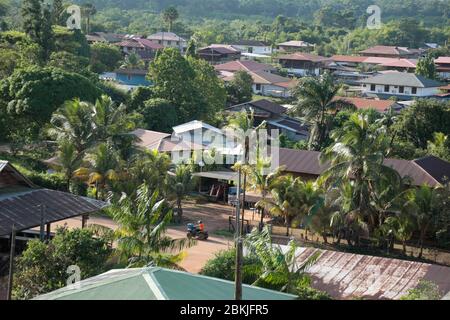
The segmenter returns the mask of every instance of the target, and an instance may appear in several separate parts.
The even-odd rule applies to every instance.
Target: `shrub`
[[[33,240],[29,242],[27,248],[20,257],[17,257],[13,296],[17,299],[29,299],[37,295],[52,291],[65,286],[68,277],[67,268],[72,265],[77,265],[80,269],[82,279],[94,276],[106,270],[106,263],[111,253],[111,249],[105,240],[101,238],[94,238],[92,231],[85,229],[77,229],[69,231],[63,228],[58,229],[55,238],[48,243],[45,243],[38,240]]]
[[[440,291],[438,286],[434,283],[429,281],[421,280],[418,285],[414,288],[413,289],[409,289],[407,295],[401,297],[401,300],[439,300],[442,298],[442,294]]]
[[[236,255],[234,249],[230,249],[228,250],[222,250],[215,254],[215,257],[207,261],[206,265],[203,268],[200,273],[204,275],[227,280],[233,281],[235,277],[235,259]],[[249,256],[243,258],[243,283],[248,284],[252,284],[257,280],[259,275],[254,273],[249,267],[259,264],[258,259],[254,257],[247,257]]]

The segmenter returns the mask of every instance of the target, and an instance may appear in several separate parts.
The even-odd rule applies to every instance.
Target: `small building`
[[[197,300],[201,301],[208,300],[233,300],[235,291],[234,282],[225,280],[176,270],[156,267],[115,269],[94,277],[83,280],[75,285],[71,285],[37,297],[33,300]],[[294,300],[297,296],[244,284],[242,288],[242,300]],[[178,310],[172,314],[179,314],[180,310]]]
[[[213,45],[197,49],[197,55],[201,58],[209,62],[214,65],[236,60],[239,60],[241,53],[240,51],[230,46],[224,45],[223,46],[219,45]]]
[[[79,196],[66,192],[42,188],[33,183],[16,169],[10,162],[0,160],[0,241],[4,240],[6,236],[10,235],[13,229],[18,232],[25,231],[38,227],[46,228],[46,238],[50,236],[51,223],[79,216],[83,217],[81,226],[85,226],[89,214],[99,211],[107,206],[104,202],[85,197]]]
[[[396,112],[401,111],[404,107],[393,100],[373,99],[364,98],[356,97],[342,97],[336,96],[336,99],[343,100],[353,104],[357,109],[362,110],[373,109],[381,113],[387,112],[391,108]]]
[[[329,61],[329,58],[307,53],[291,53],[293,54],[283,55],[277,57],[282,68],[286,69],[289,74],[296,76],[317,76],[321,73],[321,69],[324,65],[325,61]]]
[[[121,41],[127,37],[125,34],[121,34],[102,32],[93,32],[86,35],[86,39],[89,44],[92,44],[98,42],[104,42],[112,44],[117,43]]]
[[[253,81],[252,87],[254,94],[266,96],[278,97],[283,98],[287,98],[291,97],[291,89],[295,86],[297,82],[295,80],[288,78],[272,73],[264,71],[251,71],[247,73],[252,77]],[[221,76],[224,81],[231,81],[234,77],[234,73],[221,72]]]
[[[387,99],[394,96],[400,100],[412,100],[415,98],[423,98],[432,97],[439,93],[439,88],[443,85],[441,82],[410,73],[398,72],[390,72],[384,74],[378,75],[361,81],[362,85],[362,91],[364,95],[373,97],[375,96],[382,99]]]
[[[274,129],[278,129],[280,134],[283,134],[293,141],[306,140],[309,135],[309,126],[303,123],[299,120],[291,117],[287,115],[288,109],[276,103],[266,99],[263,99],[232,106],[227,108],[225,112],[240,112],[244,111],[249,112],[253,109],[255,125],[257,126],[264,121],[267,123],[266,128],[269,130]]]
[[[231,72],[233,73],[239,71],[253,72],[257,72],[262,71],[271,73],[276,71],[276,68],[271,65],[248,60],[241,61],[237,60],[215,65],[214,67],[216,71],[223,72]]]
[[[439,57],[434,61],[436,65],[436,70],[438,73],[439,77],[446,80],[450,80],[450,57]]]
[[[394,59],[391,61],[387,61],[380,64],[379,65],[381,69],[388,70],[394,70],[404,72],[415,72],[418,60],[416,59],[407,59],[401,58],[403,59]]]
[[[183,38],[179,36],[172,32],[158,32],[156,33],[151,35],[147,37],[147,39],[154,43],[161,45],[164,47],[176,48],[183,52],[186,50],[187,46],[187,41]]]
[[[292,40],[287,42],[279,43],[277,45],[277,49],[278,51],[287,52],[310,52],[314,50],[315,46],[316,45],[303,41]]]
[[[361,56],[375,57],[396,58],[400,59],[401,58],[417,58],[421,55],[421,51],[418,49],[411,49],[406,47],[390,46],[377,45],[361,51],[359,52]]]
[[[272,51],[272,46],[268,42],[256,40],[242,40],[232,43],[231,46],[232,46],[238,50],[243,53],[247,53],[261,55],[271,55],[273,50]]]

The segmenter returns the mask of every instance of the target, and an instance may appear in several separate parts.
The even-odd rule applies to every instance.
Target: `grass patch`
[[[228,229],[220,229],[212,232],[213,235],[220,236],[228,238],[232,238],[234,237],[234,233],[229,231]]]

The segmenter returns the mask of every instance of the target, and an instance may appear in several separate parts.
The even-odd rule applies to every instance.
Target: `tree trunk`
[[[264,220],[263,221],[264,217],[264,208],[261,208],[260,211],[261,216],[260,219],[260,227],[259,225],[260,232],[263,228]]]
[[[406,255],[406,242],[404,239],[402,242],[403,252],[403,254]]]
[[[245,207],[246,189],[246,181],[247,177],[245,172],[244,171],[243,184],[243,196],[242,209],[241,226],[241,235],[245,234],[244,233],[244,223],[245,211]]]
[[[323,239],[325,244],[328,244],[327,237],[328,236],[324,233],[323,232],[322,237]]]

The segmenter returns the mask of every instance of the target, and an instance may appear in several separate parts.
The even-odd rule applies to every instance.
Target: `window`
[[[167,41],[167,44],[170,45],[172,44],[172,41],[168,40],[170,41]]]
[[[257,91],[261,91],[261,84],[256,84],[256,89]]]
[[[404,91],[404,86],[400,86],[399,89],[399,93],[402,93],[403,95]]]
[[[417,87],[413,87],[412,90],[412,94],[415,94],[413,95],[417,94]]]
[[[370,89],[370,91],[375,91],[376,89],[376,85],[375,84],[371,84]]]
[[[385,85],[384,88],[384,92],[389,92],[390,88],[390,86],[389,85]]]

